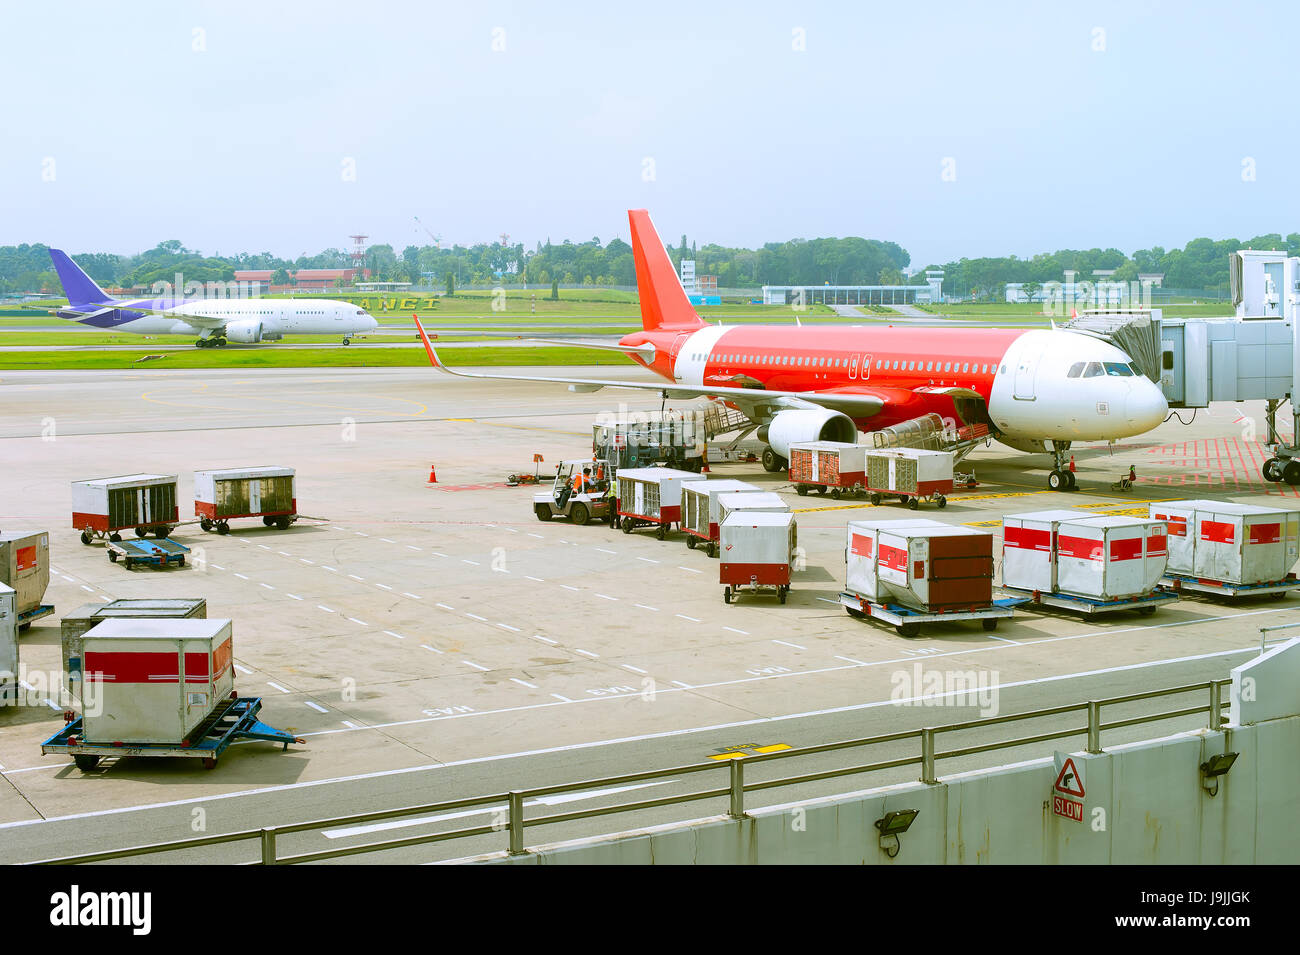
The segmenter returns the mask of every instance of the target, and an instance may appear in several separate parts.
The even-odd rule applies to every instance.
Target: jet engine
[[[225,337],[230,341],[242,343],[256,343],[263,340],[263,322],[254,320],[247,320],[243,321],[227,323],[225,330]]]
[[[857,429],[853,421],[843,413],[826,409],[794,409],[778,412],[769,424],[759,429],[756,437],[770,444],[773,450],[783,458],[789,458],[790,443],[824,440],[852,443],[857,441]]]

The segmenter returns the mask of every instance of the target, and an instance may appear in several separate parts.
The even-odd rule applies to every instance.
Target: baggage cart
[[[1114,602],[1151,595],[1166,571],[1167,563],[1167,532],[1165,522],[1129,517],[1091,517],[1058,524],[1056,547],[1056,587],[1039,588],[1040,592],[1080,597],[1106,608]],[[1021,585],[1021,590],[1034,590]]]
[[[201,530],[229,534],[229,520],[260,517],[265,526],[285,530],[297,521],[295,471],[291,468],[266,466],[196,471],[194,475],[194,514],[199,517]]]
[[[231,744],[243,740],[259,740],[281,744],[284,752],[290,743],[303,744],[305,740],[269,726],[257,720],[262,704],[261,697],[239,697],[232,692],[231,698],[221,703],[200,723],[182,739],[168,742],[91,742],[85,738],[85,719],[79,716],[75,718],[41,745],[42,754],[60,754],[71,756],[77,768],[85,772],[93,770],[103,757],[174,757],[199,759],[204,769],[214,769],[218,759]]]
[[[1282,580],[1245,584],[1235,584],[1230,582],[1199,578],[1167,572],[1160,582],[1160,587],[1176,594],[1192,593],[1232,600],[1244,597],[1266,597],[1281,598],[1291,590],[1300,588],[1300,580],[1292,573]]]
[[[759,492],[725,492],[718,497],[719,526],[735,511],[759,511],[775,513],[790,513],[790,506],[775,493],[757,491]]]
[[[184,566],[190,549],[184,545],[165,537],[157,540],[125,540],[107,543],[107,555],[110,562],[117,563],[120,559],[129,571],[139,565],[162,567],[170,565]]]
[[[681,521],[682,483],[702,481],[700,474],[666,467],[623,468],[617,472],[618,488],[618,515],[623,533],[630,533],[635,527],[656,526],[658,539],[664,540],[674,524]]]
[[[806,496],[811,489],[823,494],[829,492],[832,498],[837,500],[843,495],[863,496],[866,492],[866,463],[868,447],[854,443],[829,441],[814,441],[791,444],[789,458],[789,477],[799,496]]]
[[[981,610],[992,604],[993,557],[992,553],[993,535],[985,531],[964,527],[912,527],[881,530],[878,538],[877,557],[881,602],[903,606],[923,612]]]
[[[842,591],[839,596],[841,604],[852,618],[878,620],[894,626],[900,636],[911,638],[918,636],[923,626],[979,620],[985,632],[995,631],[1000,620],[1012,618],[1015,607],[1026,601],[1024,597],[1006,597],[994,599],[989,606],[976,609],[929,612],[894,604],[875,601],[851,591]]]
[[[4,705],[17,699],[19,688],[19,657],[18,622],[16,609],[17,595],[14,589],[0,582],[0,705]]]
[[[762,493],[756,486],[739,480],[724,479],[713,481],[695,481],[682,483],[681,528],[686,536],[686,546],[692,550],[702,543],[710,557],[717,557],[721,515],[721,506],[719,498],[722,494]]]
[[[733,597],[744,593],[772,592],[781,604],[785,604],[790,587],[791,566],[797,547],[797,524],[793,514],[767,511],[736,511],[725,519],[720,530],[720,557],[719,582],[724,585],[724,602],[731,604]]]
[[[1033,592],[1004,586],[1002,590],[1022,598],[1037,606],[1063,609],[1091,616],[1126,610],[1135,610],[1144,615],[1153,615],[1160,606],[1179,600],[1177,593],[1157,588],[1148,593],[1125,597],[1104,599],[1060,592]]]
[[[953,456],[952,452],[913,448],[871,449],[866,457],[867,494],[871,504],[878,505],[885,496],[897,496],[900,502],[915,510],[921,501],[932,502],[942,509],[954,487]]]
[[[1088,518],[1077,510],[1061,509],[1042,510],[1005,515],[1003,520],[1002,581],[1005,586],[1027,591],[1052,592],[1057,590],[1058,557],[1057,546],[1060,526]]]
[[[25,629],[35,620],[53,613],[55,608],[41,603],[49,584],[50,565],[49,560],[49,536],[47,532],[0,532],[0,582],[14,589],[16,593],[16,612],[19,629]]]
[[[136,536],[142,538],[151,534],[164,539],[179,525],[176,475],[135,474],[72,482],[72,525],[80,531],[82,544],[90,544],[92,540],[106,538],[110,541],[119,541],[123,530],[134,529]]]

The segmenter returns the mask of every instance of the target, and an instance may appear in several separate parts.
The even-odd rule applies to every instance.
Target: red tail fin
[[[660,328],[689,330],[703,327],[704,323],[693,310],[663,245],[651,221],[647,210],[629,210],[632,244],[643,325],[646,332]]]

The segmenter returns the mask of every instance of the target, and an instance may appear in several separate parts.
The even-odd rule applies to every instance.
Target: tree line
[[[399,252],[389,244],[376,244],[366,250],[366,265],[373,279],[447,288],[503,282],[537,285],[635,286],[635,269],[631,246],[617,237],[604,244],[595,236],[588,241],[539,242],[530,250],[522,244],[480,243],[469,246],[406,246]],[[1015,256],[968,258],[925,266],[944,269],[944,295],[1000,300],[1006,284],[1060,281],[1067,270],[1088,281],[1096,269],[1114,269],[1113,281],[1137,281],[1139,274],[1163,273],[1163,287],[1224,292],[1228,290],[1228,253],[1240,248],[1284,249],[1291,255],[1300,255],[1300,233],[1274,234],[1244,240],[1198,238],[1170,251],[1158,246],[1127,255],[1117,249],[1061,250],[1021,259]],[[789,240],[752,249],[697,244],[682,236],[680,243],[666,247],[675,267],[685,258],[696,260],[696,275],[714,275],[722,288],[756,288],[762,285],[827,284],[838,285],[923,284],[922,268],[908,273],[910,254],[897,243],[856,237]],[[349,252],[335,248],[289,260],[266,252],[210,257],[170,239],[143,253],[128,256],[99,252],[73,254],[74,259],[102,286],[127,287],[174,281],[176,273],[197,282],[233,280],[235,270],[272,270],[278,283],[287,283],[298,269],[349,268],[353,263]],[[59,287],[45,244],[0,246],[0,292],[57,291]]]

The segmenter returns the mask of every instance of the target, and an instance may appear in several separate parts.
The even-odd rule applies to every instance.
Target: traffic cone
[[[701,471],[700,473],[710,473],[707,457],[707,444],[704,449]]]
[[[437,483],[435,465],[431,464],[429,477],[427,483],[429,484],[433,484]]]
[[[1070,459],[1069,470],[1071,473],[1075,473],[1077,469],[1076,468],[1074,456],[1072,455]]]

